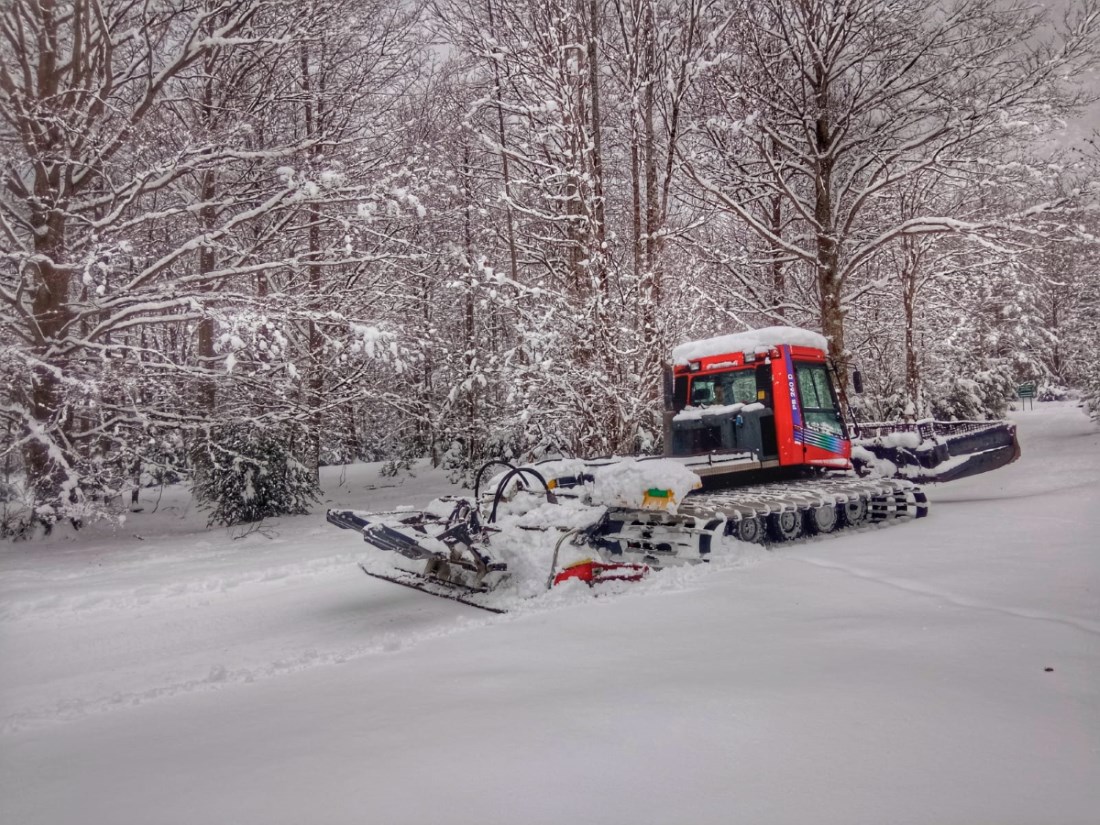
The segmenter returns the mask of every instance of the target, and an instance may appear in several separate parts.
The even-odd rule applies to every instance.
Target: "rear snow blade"
[[[890,434],[901,432],[918,432],[922,440],[915,449],[882,442],[884,425],[869,425],[878,430],[878,437],[858,439],[854,444],[872,453],[875,458],[891,462],[897,468],[894,476],[918,483],[947,482],[995,470],[1014,462],[1021,455],[1015,424],[1007,421],[991,422],[928,422],[912,425],[894,425]]]

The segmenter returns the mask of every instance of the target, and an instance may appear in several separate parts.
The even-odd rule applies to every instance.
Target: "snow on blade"
[[[765,350],[782,345],[808,347],[826,351],[828,344],[826,338],[818,333],[799,328],[786,326],[774,326],[746,332],[732,334],[680,344],[672,350],[672,360],[674,365],[683,365],[709,357],[738,352],[754,352],[761,348]]]
[[[679,462],[661,458],[644,458],[612,457],[595,461],[572,459],[540,463],[536,468],[548,481],[566,478],[584,479],[583,492],[588,503],[599,506],[633,508],[655,506],[675,512],[675,503],[682,501],[687,494],[702,485],[699,476]],[[666,493],[658,503],[654,501],[653,491]]]
[[[699,477],[692,471],[676,462],[663,459],[647,460],[624,459],[615,464],[595,468],[592,473],[594,478],[589,493],[593,503],[613,506],[639,508],[652,504],[650,490],[668,491],[671,495],[667,506],[670,511],[675,512],[675,505],[694,489],[702,486]]]

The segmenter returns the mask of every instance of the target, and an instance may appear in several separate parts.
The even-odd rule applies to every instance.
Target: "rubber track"
[[[804,511],[830,504],[843,504],[865,499],[873,511],[879,510],[882,518],[920,518],[927,514],[927,500],[920,488],[911,482],[894,479],[868,479],[846,476],[837,476],[748,486],[729,490],[691,494],[678,506],[677,515],[707,519],[721,518],[732,521],[794,510]]]
[[[691,494],[678,506],[676,514],[638,510],[613,510],[608,516],[619,528],[602,534],[609,547],[618,541],[622,551],[611,551],[616,558],[640,558],[647,563],[662,566],[697,563],[708,556],[713,538],[721,534],[736,535],[737,523],[745,519],[758,518],[764,530],[769,516],[785,512],[807,513],[820,507],[866,502],[866,513],[859,523],[878,523],[924,517],[928,509],[926,496],[918,486],[909,481],[890,479],[866,479],[853,476],[834,476],[814,479],[747,486],[728,490]],[[834,532],[852,525],[838,514]]]

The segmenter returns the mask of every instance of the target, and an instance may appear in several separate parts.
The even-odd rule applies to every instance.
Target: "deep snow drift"
[[[1073,404],[1042,404],[1017,414],[1024,455],[1007,469],[930,490],[929,519],[768,550],[736,545],[722,563],[663,573],[611,597],[593,600],[582,586],[566,588],[503,618],[369,579],[354,566],[367,551],[357,535],[327,526],[322,515],[282,520],[243,538],[210,529],[181,496],[148,502],[115,534],[103,527],[42,542],[0,546],[0,821],[7,823],[730,823],[1097,823],[1100,810],[1100,433]],[[327,506],[385,510],[399,504],[421,505],[449,488],[437,473],[396,482],[358,468],[326,478]]]

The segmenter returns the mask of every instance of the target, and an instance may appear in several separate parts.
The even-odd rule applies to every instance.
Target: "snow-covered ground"
[[[365,551],[358,535],[327,526],[321,515],[281,520],[245,537],[203,528],[204,519],[171,491],[114,533],[104,527],[0,548],[0,823],[264,823],[916,823],[1090,825],[1100,822],[1100,433],[1073,404],[1043,404],[1017,414],[1024,457],[1006,469],[930,490],[933,509],[926,520],[768,550],[739,546],[724,563],[661,574],[623,594],[594,600],[576,587],[501,617],[369,579],[354,566]],[[434,472],[395,482],[360,467],[347,477],[328,476],[326,505],[374,509],[425,502],[450,488]]]

